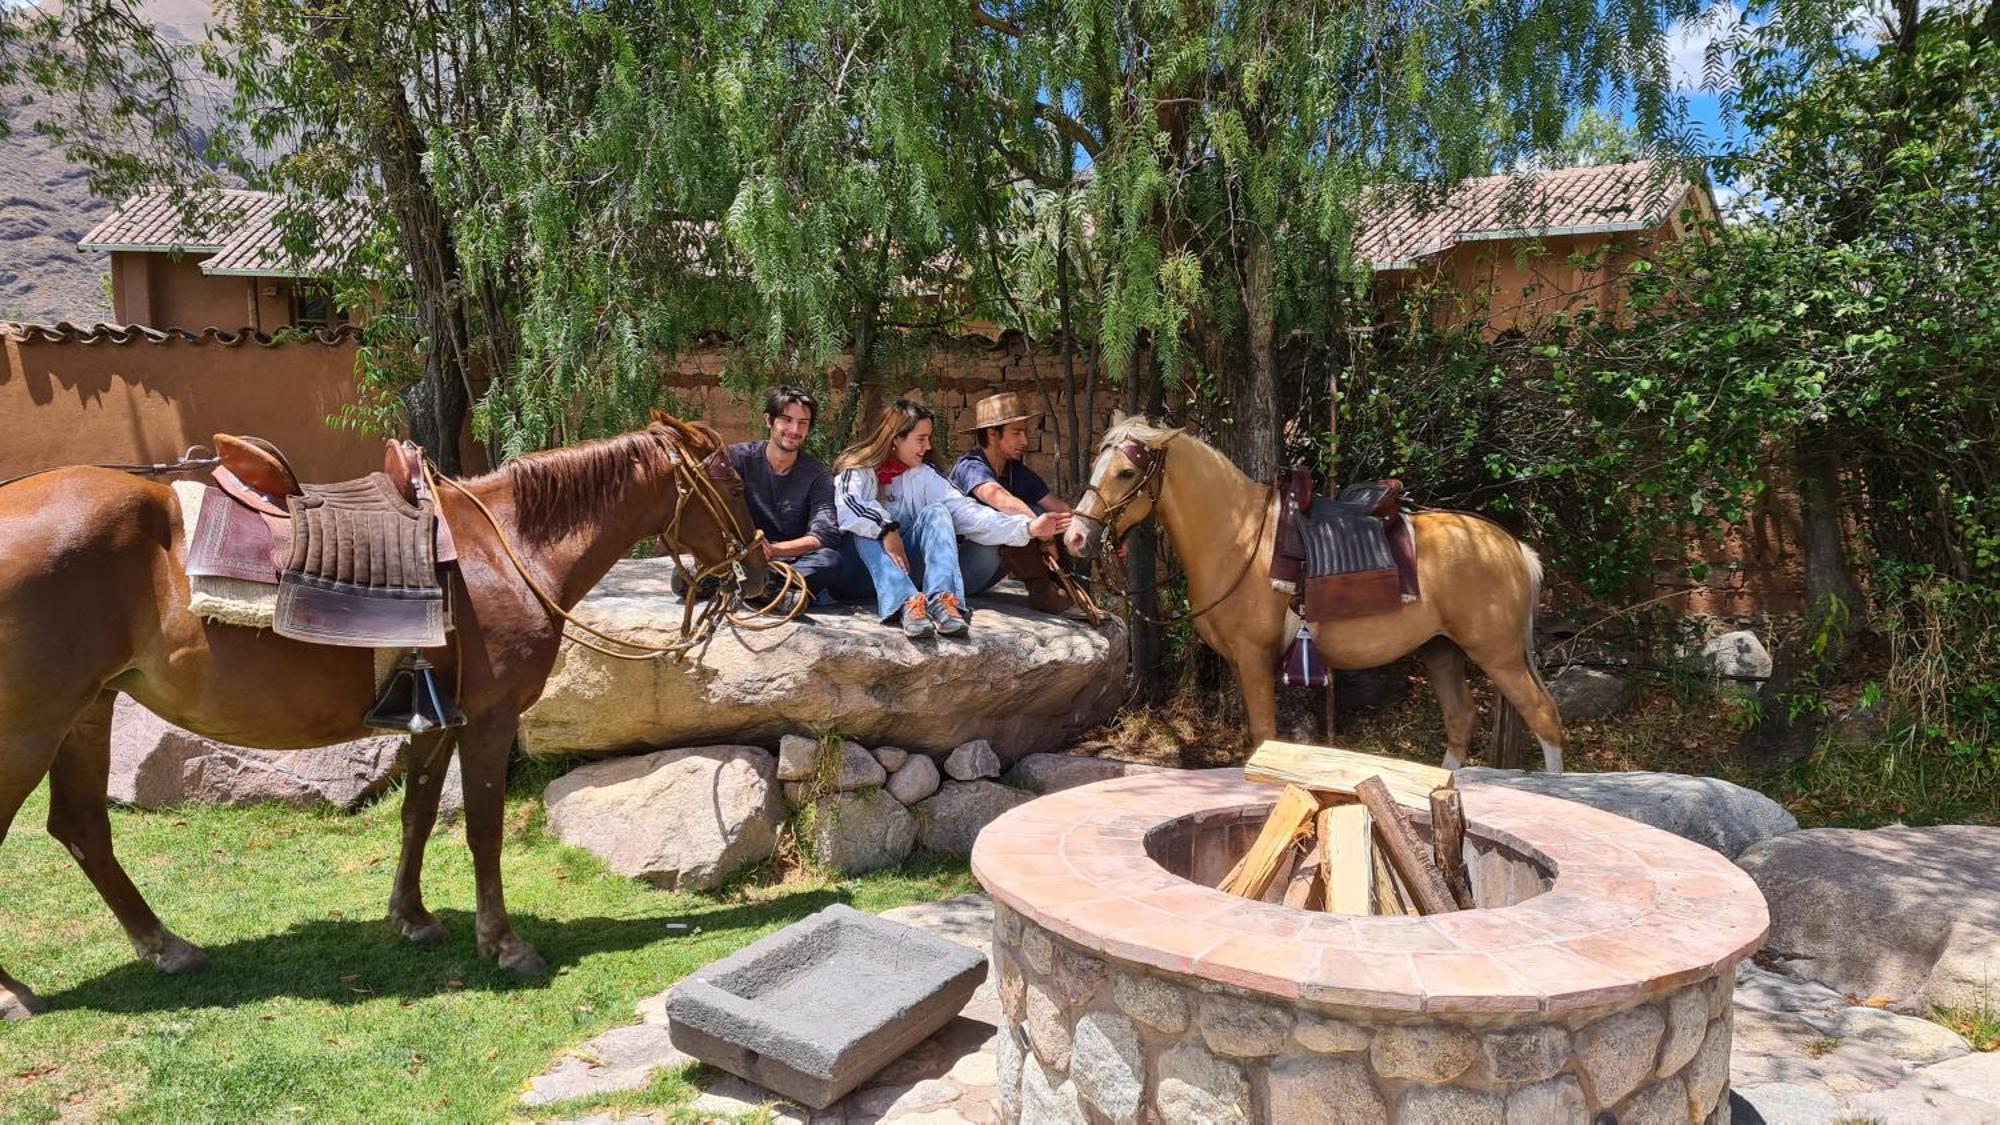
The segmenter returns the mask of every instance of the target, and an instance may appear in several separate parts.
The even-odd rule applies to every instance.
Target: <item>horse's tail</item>
[[[1548,695],[1548,687],[1541,674],[1535,650],[1535,631],[1541,588],[1544,578],[1544,567],[1539,555],[1528,545],[1517,540],[1517,545],[1521,553],[1528,581],[1527,602],[1524,615],[1524,652],[1527,669],[1544,693]]]

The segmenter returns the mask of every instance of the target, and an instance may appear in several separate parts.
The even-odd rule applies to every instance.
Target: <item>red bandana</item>
[[[875,470],[879,486],[885,489],[912,467],[893,457],[878,465]]]

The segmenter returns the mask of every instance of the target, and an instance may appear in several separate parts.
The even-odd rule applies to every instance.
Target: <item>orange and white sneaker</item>
[[[933,625],[928,612],[924,595],[920,593],[910,596],[904,603],[901,611],[902,629],[906,637],[914,640],[930,637],[933,633]]]
[[[940,636],[964,636],[968,631],[968,622],[954,595],[949,593],[937,595],[936,616],[935,629]]]

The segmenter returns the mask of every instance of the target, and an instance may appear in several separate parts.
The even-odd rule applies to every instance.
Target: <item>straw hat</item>
[[[1002,392],[982,398],[974,406],[973,418],[970,423],[959,428],[959,434],[988,428],[1004,426],[1013,422],[1042,417],[1044,412],[1028,410],[1018,392]]]

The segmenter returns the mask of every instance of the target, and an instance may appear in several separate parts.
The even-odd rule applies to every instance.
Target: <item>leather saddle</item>
[[[1350,484],[1335,498],[1315,497],[1310,469],[1296,465],[1281,473],[1278,492],[1280,509],[1271,569],[1272,585],[1295,594],[1301,618],[1310,622],[1341,620],[1391,611],[1419,596],[1413,536],[1400,508],[1401,482],[1390,480]]]
[[[449,622],[439,567],[455,559],[455,546],[424,481],[421,453],[412,442],[388,441],[382,471],[332,484],[303,484],[282,451],[263,439],[217,434],[213,440],[220,464],[214,468],[188,549],[187,572],[194,577],[213,576],[278,587],[274,632],[311,643],[374,648],[421,648],[443,646]]]

